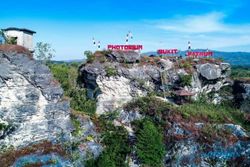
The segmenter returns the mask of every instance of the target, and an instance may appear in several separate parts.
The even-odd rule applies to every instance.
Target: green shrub
[[[88,114],[92,115],[95,113],[96,107],[96,101],[88,99],[86,95],[86,89],[82,88],[79,88],[77,85],[78,69],[78,65],[74,63],[70,64],[52,64],[49,66],[54,76],[59,82],[64,91],[64,95],[70,98],[70,104],[71,108],[75,110],[84,112]]]
[[[106,76],[111,77],[112,76],[116,76],[118,74],[117,70],[113,67],[105,67]]]
[[[95,59],[95,58],[94,54],[90,51],[85,51],[84,54],[86,56],[87,60],[88,63],[92,63]]]
[[[8,126],[3,123],[0,123],[0,130],[5,130]]]
[[[159,167],[163,166],[163,160],[165,153],[165,147],[163,141],[162,131],[156,127],[155,126],[151,121],[147,120],[142,120],[141,122],[141,126],[138,131],[136,137],[137,135],[136,152],[138,157],[142,164],[146,166]]]
[[[124,109],[127,111],[133,111],[138,110],[139,112],[149,116],[151,116],[155,119],[161,118],[163,114],[169,112],[169,111],[172,107],[171,104],[165,102],[160,99],[157,98],[153,96],[148,96],[144,97],[140,97],[128,103],[124,106]]]
[[[244,113],[237,109],[233,108],[230,104],[226,104],[216,105],[208,103],[202,100],[203,101],[194,102],[190,104],[186,104],[181,106],[176,109],[182,113],[183,117],[188,119],[193,118],[198,118],[198,119],[202,118],[209,121],[211,123],[225,123],[232,122],[236,124],[238,124],[244,127],[245,129],[250,130],[250,124],[245,121],[244,117]]]
[[[76,120],[78,119],[72,116],[71,119],[71,121],[75,129],[72,134],[75,136],[78,136],[82,134],[80,134],[81,130],[81,124],[79,120]]]
[[[103,132],[101,138],[102,136],[102,144],[105,145],[105,149],[99,157],[94,161],[91,159],[86,162],[86,167],[125,167],[128,165],[125,163],[127,155],[130,153],[129,141],[128,138],[128,134],[126,130],[122,127],[115,127],[111,122],[106,120],[102,118],[100,118],[99,123],[101,124],[101,128]]]
[[[71,99],[70,104],[71,108],[77,111],[82,111],[91,115],[95,114],[96,108],[96,102],[95,100],[91,100],[87,98],[86,94],[86,90],[85,89],[75,88],[77,89],[72,89],[69,95],[69,96]]]
[[[190,86],[192,81],[192,75],[179,75],[179,85],[183,87],[186,86]]]

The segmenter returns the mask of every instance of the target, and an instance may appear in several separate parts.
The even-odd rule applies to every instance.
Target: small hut
[[[16,42],[12,44],[23,46],[26,48],[30,51],[32,52],[34,51],[33,44],[33,35],[37,32],[27,29],[23,28],[9,27],[10,28],[3,29],[1,30],[5,33],[3,34],[9,38],[14,39],[12,40]]]
[[[176,96],[175,97],[174,99],[177,104],[183,104],[190,101],[191,99],[190,97],[195,95],[195,94],[191,92],[184,89],[180,89],[182,90],[177,90],[172,93]]]

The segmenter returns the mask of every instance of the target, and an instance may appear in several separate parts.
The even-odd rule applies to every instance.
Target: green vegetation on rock
[[[179,82],[180,86],[184,87],[185,86],[190,86],[192,81],[192,75],[179,75]]]
[[[105,148],[101,155],[95,160],[91,159],[86,162],[86,167],[125,167],[128,165],[125,163],[126,157],[130,152],[130,149],[128,139],[128,133],[123,127],[119,126],[114,126],[111,121],[106,119],[106,118],[101,117],[100,119],[99,117],[98,123],[102,131],[102,137],[101,135],[102,140],[101,142],[105,147]]]
[[[72,63],[70,64],[50,64],[50,69],[54,76],[61,85],[64,91],[65,96],[70,98],[70,104],[71,108],[77,111],[81,111],[88,114],[92,115],[95,113],[96,107],[96,102],[93,100],[88,99],[86,95],[86,89],[82,88],[79,88],[77,84],[78,74],[78,64]]]
[[[84,54],[86,56],[87,60],[88,63],[92,63],[95,59],[94,54],[90,51],[85,51]]]
[[[188,119],[195,118],[201,121],[202,120],[206,120],[212,123],[227,123],[232,122],[236,124],[238,124],[242,126],[248,130],[250,130],[250,124],[245,121],[244,117],[244,113],[243,113],[239,110],[227,104],[216,105],[208,103],[204,101],[198,101],[190,104],[186,104],[181,106],[176,109],[180,111],[184,118]]]
[[[136,152],[138,157],[142,164],[146,166],[159,167],[163,166],[163,158],[165,154],[165,148],[163,140],[163,134],[162,130],[161,130],[154,125],[154,123],[148,120],[142,120],[138,129],[137,135]]]
[[[105,68],[106,76],[111,77],[112,76],[116,76],[118,74],[117,70],[113,67],[107,67]]]

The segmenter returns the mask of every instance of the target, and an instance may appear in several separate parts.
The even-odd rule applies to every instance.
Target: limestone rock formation
[[[33,60],[24,53],[9,52],[3,51],[0,54],[0,126],[1,124],[0,133],[0,144],[2,147],[7,146],[21,147],[44,140],[54,141],[61,137],[69,139],[72,128],[69,112],[70,110],[69,101],[64,100],[62,99],[63,91],[59,84],[54,80],[49,68],[42,64]]]
[[[234,82],[234,87],[233,85],[234,90],[235,100],[236,102],[239,106],[242,111],[247,113],[250,114],[250,81],[246,80],[238,80]]]
[[[115,51],[111,53],[106,56],[112,60],[119,62],[134,63],[139,62],[140,58],[141,58],[139,53],[131,51],[125,51],[127,52],[119,51]]]
[[[176,62],[170,59],[160,59],[159,57],[158,63],[153,64],[149,63],[135,63],[131,64],[132,61],[128,63],[125,61],[119,61],[122,59],[130,59],[132,54],[133,55],[137,55],[137,53],[119,52],[119,57],[117,52],[113,52],[104,55],[109,61],[102,62],[96,61],[84,65],[80,67],[80,80],[83,84],[83,87],[87,88],[89,97],[93,99],[97,99],[97,114],[102,114],[106,112],[113,111],[129,101],[133,98],[140,96],[144,96],[151,92],[161,92],[165,89],[167,84],[170,87],[179,87],[178,82],[180,74],[181,75],[192,75],[192,80],[191,85],[188,85],[183,88],[194,94],[193,98],[197,99],[198,95],[202,93],[216,92],[222,88],[222,87],[230,84],[228,77],[230,73],[230,65],[226,63],[200,63],[193,65],[191,74],[185,68],[177,67]],[[110,59],[112,54],[114,59]],[[220,103],[217,99],[215,103]],[[137,59],[137,56],[134,57]]]

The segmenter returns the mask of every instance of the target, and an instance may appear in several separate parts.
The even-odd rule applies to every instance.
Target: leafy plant
[[[78,65],[74,64],[50,64],[49,66],[54,76],[60,83],[65,93],[65,96],[70,98],[70,104],[71,108],[77,111],[81,111],[86,113],[92,115],[95,113],[96,107],[96,102],[97,101],[88,99],[86,93],[86,89],[82,88],[79,88],[77,85],[78,69]]]
[[[102,135],[102,144],[106,145],[105,149],[99,157],[95,160],[91,159],[86,162],[85,166],[88,167],[125,167],[128,165],[125,163],[127,155],[130,153],[130,149],[128,141],[128,134],[126,130],[122,127],[118,127],[114,126],[111,122],[105,119],[105,117],[100,117],[98,121],[101,125],[100,125],[103,132]]]
[[[127,111],[133,111],[138,110],[142,113],[151,116],[159,117],[161,116],[163,112],[168,112],[171,107],[171,105],[170,104],[163,101],[153,96],[147,96],[145,97],[140,97],[128,103],[124,106],[124,109]]]
[[[105,67],[106,76],[108,76],[109,77],[118,75],[118,74],[117,70],[113,67]]]
[[[137,135],[136,152],[139,159],[143,165],[148,166],[160,167],[163,166],[163,158],[165,154],[165,147],[163,141],[162,131],[155,126],[151,121],[147,120],[142,120],[141,122],[141,126],[138,131]]]
[[[179,85],[183,87],[186,86],[190,86],[192,81],[192,75],[179,75]]]
[[[90,51],[85,51],[84,54],[86,56],[87,60],[88,63],[92,63],[95,59],[95,58],[94,54]]]
[[[39,41],[36,45],[35,50],[35,56],[36,58],[44,63],[49,63],[54,56],[55,56],[54,53],[55,55],[55,51],[52,47],[51,44],[40,42]]]

